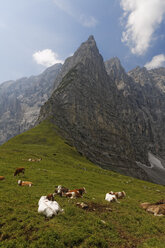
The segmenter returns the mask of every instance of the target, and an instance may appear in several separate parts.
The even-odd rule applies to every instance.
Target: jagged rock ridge
[[[43,105],[45,101],[49,98],[51,94],[53,89],[57,87],[57,84],[54,84],[55,79],[60,71],[62,64],[57,64],[47,69],[41,74],[37,76],[32,76],[28,78],[22,78],[18,80],[5,82],[0,85],[0,117],[1,115],[0,122],[0,145],[12,137],[32,127],[35,123],[38,118],[39,113],[41,105]]]

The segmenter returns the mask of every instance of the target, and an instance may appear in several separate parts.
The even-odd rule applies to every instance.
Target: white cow
[[[105,197],[105,200],[109,202],[118,202],[119,204],[119,201],[118,201],[116,196],[112,194],[108,193],[107,193]]]
[[[63,212],[64,211],[56,201],[52,201],[48,200],[46,196],[42,196],[39,201],[38,204],[39,205],[38,209],[38,213],[40,213],[44,215],[48,218],[50,218],[54,215],[56,215],[60,212]]]

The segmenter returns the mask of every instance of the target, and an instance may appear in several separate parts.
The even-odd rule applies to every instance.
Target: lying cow
[[[64,211],[56,201],[52,201],[47,199],[47,196],[42,196],[39,201],[38,204],[39,205],[38,209],[38,213],[40,213],[44,215],[48,218],[50,218],[54,215],[58,215],[57,214]]]
[[[55,193],[53,194],[62,196],[65,195],[69,190],[69,189],[63,186],[59,185],[57,186],[55,186]]]
[[[109,202],[115,202],[119,203],[119,201],[117,199],[116,195],[112,194],[110,193],[112,192],[108,193],[107,193],[105,197],[105,200]]]
[[[24,175],[25,169],[26,168],[20,167],[22,168],[17,168],[15,171],[14,176],[19,175],[21,173],[23,173]]]
[[[18,185],[23,186],[28,186],[30,187],[34,184],[32,182],[26,181],[18,180]]]
[[[71,199],[76,198],[82,197],[85,192],[86,194],[86,190],[83,186],[83,188],[73,190],[69,190],[65,195],[66,197],[70,197]]]
[[[116,192],[110,191],[109,194],[115,195],[117,199],[121,199],[126,197],[126,193],[124,191],[118,192]]]
[[[43,159],[41,158],[29,158],[28,161],[31,162],[39,162]]]
[[[4,176],[0,176],[0,180],[4,180],[6,178]]]
[[[153,215],[156,216],[161,216],[165,215],[165,204],[163,203],[158,204],[160,203],[158,202],[154,204],[146,202],[139,205],[141,206],[141,207],[147,211],[147,212],[155,214]]]

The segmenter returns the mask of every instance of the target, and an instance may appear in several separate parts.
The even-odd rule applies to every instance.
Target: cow
[[[117,199],[121,199],[125,197],[126,197],[126,193],[124,191],[118,192],[116,192],[110,191],[109,194],[115,195]]]
[[[44,215],[48,218],[50,218],[54,215],[58,215],[57,214],[64,211],[56,201],[52,201],[47,199],[47,196],[42,196],[39,201],[38,204],[39,205],[38,209],[38,213],[40,213]]]
[[[31,162],[39,162],[43,159],[41,158],[29,158],[28,161]]]
[[[57,186],[55,186],[55,190],[54,195],[58,195],[62,196],[66,194],[69,190],[69,189],[63,186],[59,185]]]
[[[28,186],[30,187],[34,184],[32,182],[26,181],[18,180],[18,185],[23,186]]]
[[[6,178],[4,176],[0,176],[0,180],[4,180]]]
[[[84,187],[82,188],[73,190],[69,190],[65,195],[66,197],[70,197],[71,199],[76,198],[82,197],[84,192],[85,193],[86,193],[86,189]]]
[[[80,193],[78,192],[80,191],[72,190],[72,191],[68,191],[65,195],[67,197],[72,198],[70,199],[77,198],[81,197]]]
[[[111,191],[110,193],[106,193],[105,200],[109,202],[115,202],[119,203],[119,201],[117,199],[116,195],[112,194],[111,195]]]
[[[22,168],[17,168],[15,171],[14,176],[19,175],[21,173],[23,173],[24,175],[25,169],[26,168],[20,167]]]
[[[145,210],[150,213],[153,213],[155,217],[156,216],[161,216],[165,215],[165,204],[163,203],[157,204],[159,203],[154,204],[146,202],[145,203],[141,203],[140,206]]]

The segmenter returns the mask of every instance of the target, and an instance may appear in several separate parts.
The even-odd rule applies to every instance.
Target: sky
[[[27,77],[40,74],[48,67],[56,63],[63,63],[67,57],[71,56],[82,43],[87,40],[90,35],[93,35],[95,39],[100,52],[105,61],[113,57],[118,57],[127,72],[137,66],[143,67],[144,65],[148,70],[162,66],[165,66],[165,0],[13,0],[0,0],[0,65],[1,69],[0,78],[0,83],[9,80],[15,80],[22,77]]]

